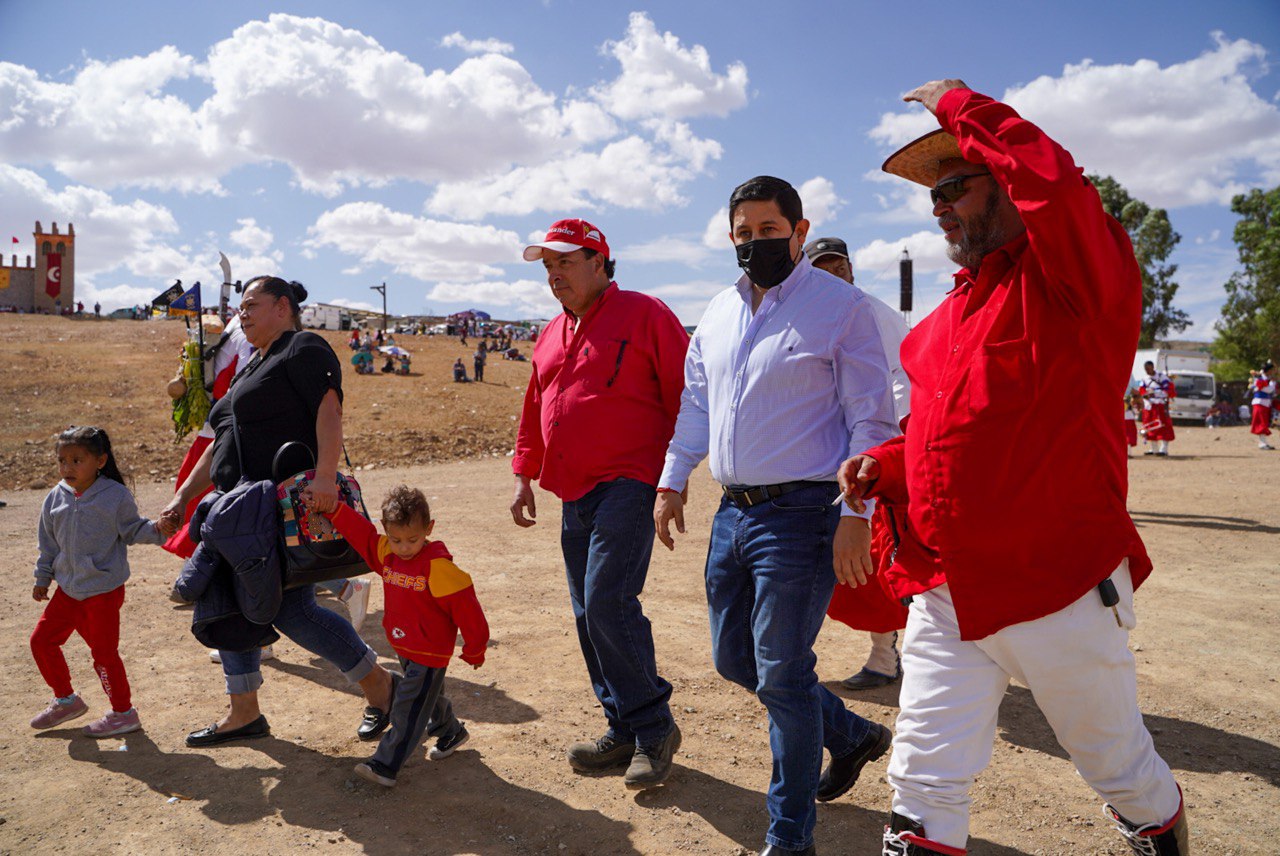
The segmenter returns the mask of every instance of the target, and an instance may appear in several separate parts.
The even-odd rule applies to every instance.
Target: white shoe
[[[361,629],[367,614],[371,586],[368,581],[359,579],[351,579],[343,593],[342,599],[347,605],[351,623],[354,630],[358,633]]]
[[[215,649],[211,649],[209,652],[209,660],[214,663],[221,664],[222,661],[219,650]]]

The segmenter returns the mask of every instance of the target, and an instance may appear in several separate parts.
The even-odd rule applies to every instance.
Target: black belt
[[[753,506],[798,490],[811,487],[835,487],[835,482],[809,481],[793,481],[778,484],[759,486],[722,486],[722,490],[726,498],[739,508],[749,508]]]

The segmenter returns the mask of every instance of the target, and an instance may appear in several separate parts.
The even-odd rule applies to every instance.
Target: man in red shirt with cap
[[[903,435],[844,462],[838,478],[855,510],[868,495],[907,505],[907,520],[889,580],[896,596],[912,598],[902,653],[904,675],[888,779],[895,792],[884,854],[963,854],[968,836],[970,786],[990,760],[999,705],[1011,676],[1027,686],[1084,780],[1107,801],[1106,812],[1136,854],[1187,855],[1187,823],[1179,788],[1152,743],[1137,705],[1136,670],[1127,635],[1134,625],[1133,591],[1151,571],[1151,562],[1126,509],[1127,463],[1121,411],[1115,405],[1129,378],[1141,318],[1141,279],[1130,241],[1067,152],[1011,108],[971,90],[958,80],[928,82],[904,97],[925,104],[943,128],[913,142],[886,160],[884,170],[929,187],[951,260],[963,266],[944,301],[902,343],[902,362],[911,382],[913,407]]]
[[[561,541],[579,640],[592,684],[607,719],[608,731],[598,739],[575,744],[568,749],[568,761],[575,770],[592,773],[626,765],[625,785],[636,790],[654,786],[666,779],[681,738],[668,705],[672,686],[657,673],[651,629],[640,603],[655,534],[650,519],[667,444],[672,436],[684,385],[684,362],[689,338],[675,314],[659,300],[637,292],[623,291],[612,281],[615,265],[602,232],[582,219],[566,219],[552,225],[543,241],[523,250],[526,261],[542,260],[552,292],[565,311],[548,323],[537,341],[513,459],[516,493],[509,509],[517,526],[535,525],[534,479],[563,501]]]

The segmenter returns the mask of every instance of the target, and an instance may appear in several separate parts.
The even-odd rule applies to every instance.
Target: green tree
[[[1114,178],[1091,175],[1090,179],[1100,194],[1105,210],[1119,221],[1129,234],[1143,279],[1143,313],[1139,343],[1139,348],[1148,348],[1191,325],[1191,318],[1186,312],[1172,305],[1179,286],[1173,279],[1178,265],[1168,264],[1167,259],[1181,239],[1181,235],[1173,230],[1165,209],[1153,209],[1145,203],[1133,198]]]
[[[1235,226],[1233,235],[1242,269],[1232,274],[1225,286],[1227,298],[1216,326],[1218,336],[1214,348],[1215,355],[1225,362],[1223,376],[1232,379],[1244,378],[1249,368],[1256,368],[1265,360],[1280,357],[1280,185],[1268,191],[1256,189],[1233,198],[1231,208],[1241,218]]]

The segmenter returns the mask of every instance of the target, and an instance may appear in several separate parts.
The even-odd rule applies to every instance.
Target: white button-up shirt
[[[711,476],[723,485],[756,486],[795,481],[834,481],[840,462],[898,434],[891,383],[879,326],[869,300],[859,289],[815,267],[804,257],[786,280],[766,293],[754,314],[751,307],[752,287],[747,275],[713,298],[693,335],[685,364],[685,387],[675,430],[658,486],[681,490],[697,463],[709,455]]]

